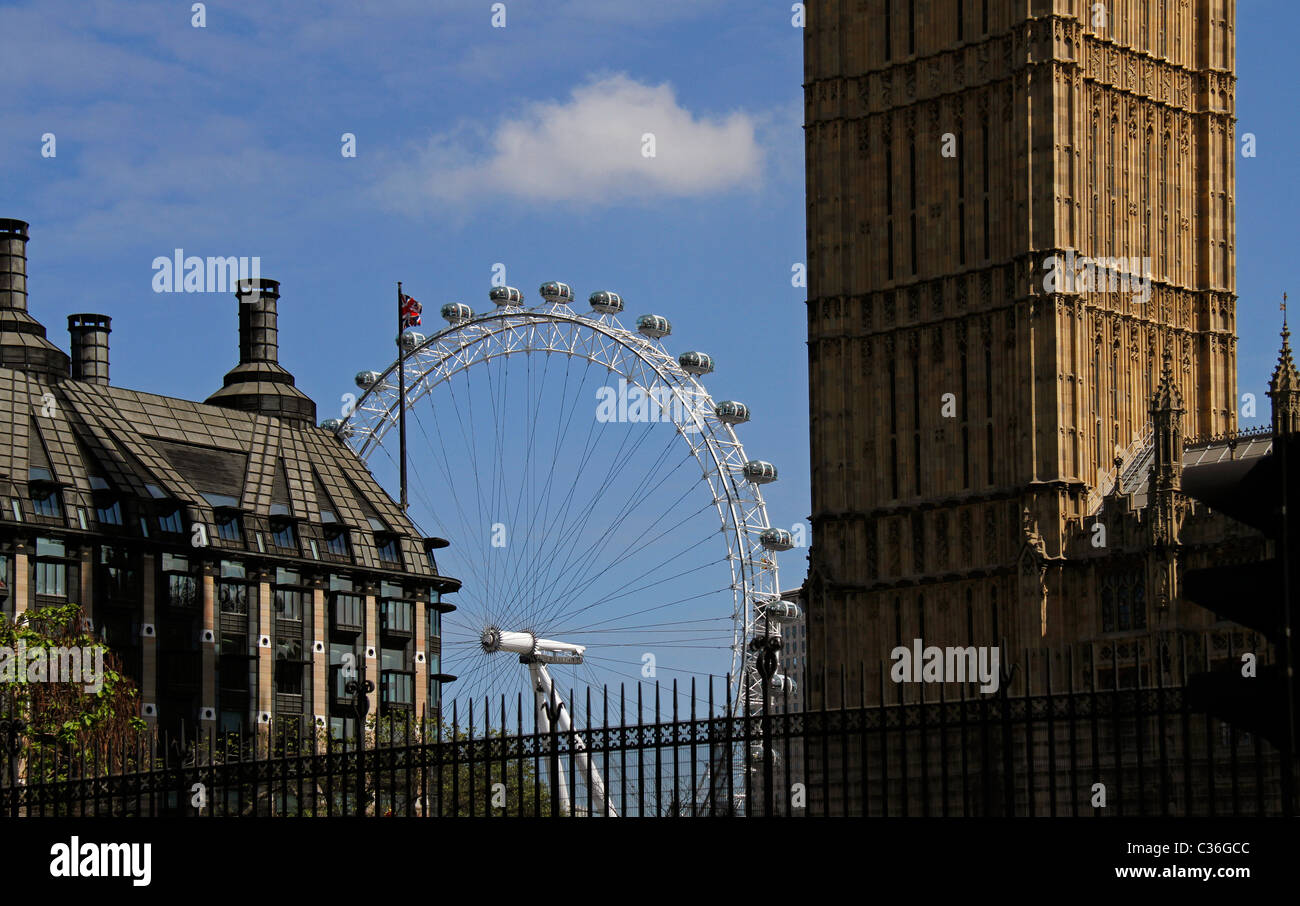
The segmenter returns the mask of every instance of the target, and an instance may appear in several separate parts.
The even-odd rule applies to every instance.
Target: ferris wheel
[[[595,292],[581,311],[567,283],[542,284],[540,305],[528,307],[520,290],[500,285],[489,292],[493,309],[479,315],[463,302],[441,307],[447,326],[432,335],[404,332],[400,361],[355,378],[363,392],[346,418],[322,423],[343,438],[379,477],[397,467],[396,432],[403,406],[407,413],[413,522],[452,541],[440,558],[442,569],[465,582],[442,626],[442,669],[458,676],[454,697],[482,702],[531,689],[545,722],[543,698],[567,697],[575,713],[603,689],[671,678],[703,700],[703,682],[720,678],[733,715],[761,708],[760,668],[769,675],[769,691],[780,692],[790,681],[777,671],[780,625],[798,617],[797,606],[781,599],[775,554],[793,547],[791,532],[770,526],[761,488],[778,477],[775,465],[748,457],[735,430],[750,419],[750,407],[732,400],[715,402],[703,383],[714,370],[710,355],[692,350],[675,357],[663,346],[672,326],[663,315],[641,315],[630,330],[619,321],[625,304],[617,292]]]

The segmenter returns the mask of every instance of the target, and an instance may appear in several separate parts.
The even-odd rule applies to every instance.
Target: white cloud
[[[646,85],[621,74],[582,85],[564,102],[534,102],[516,116],[500,120],[476,153],[465,128],[435,137],[416,166],[397,170],[383,186],[393,199],[465,202],[510,197],[538,202],[602,202],[705,195],[756,184],[763,156],[756,138],[757,119],[741,111],[718,117],[697,116],[680,106],[670,84]],[[653,134],[655,157],[643,155],[644,135]]]

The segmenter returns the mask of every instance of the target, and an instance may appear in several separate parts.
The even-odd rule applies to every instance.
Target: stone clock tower
[[[1100,633],[1093,589],[1067,569],[1071,548],[1122,469],[1152,446],[1152,403],[1166,376],[1187,438],[1236,430],[1234,0],[811,0],[805,33],[808,301],[813,540],[807,584],[809,704],[839,706],[841,670],[855,700],[864,662],[869,700],[881,665],[896,644],[1058,646]],[[1046,282],[1052,261],[1072,262],[1075,281]]]

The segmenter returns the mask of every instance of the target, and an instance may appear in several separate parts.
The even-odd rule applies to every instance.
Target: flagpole
[[[404,347],[402,343],[402,335],[404,326],[402,292],[402,283],[398,280],[397,289],[398,332],[396,340],[398,348],[399,396],[399,452],[400,474],[400,507],[404,514],[408,508],[406,416],[405,397]]]

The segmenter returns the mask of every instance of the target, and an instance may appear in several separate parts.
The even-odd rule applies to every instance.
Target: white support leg
[[[545,664],[534,661],[529,666],[538,706],[538,724],[540,732],[549,733],[551,728],[550,709],[554,706],[556,713],[556,733],[568,734],[572,728],[569,710],[556,690],[553,681]],[[593,807],[604,807],[608,817],[618,817],[617,812],[608,798],[603,777],[585,750],[585,743],[580,734],[574,734],[572,756],[575,760],[576,774],[586,778],[590,788]],[[577,805],[569,799],[565,771],[561,768],[558,779],[561,798],[573,808]]]

